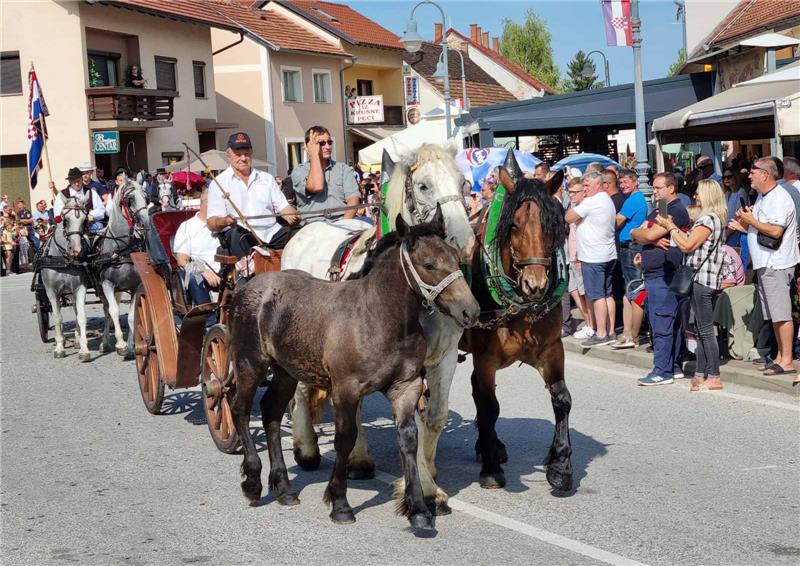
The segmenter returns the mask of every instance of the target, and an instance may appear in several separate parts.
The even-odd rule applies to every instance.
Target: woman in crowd
[[[133,88],[144,88],[145,82],[142,75],[140,67],[135,63],[130,66],[128,76],[126,82],[126,86]]]
[[[0,226],[0,248],[2,249],[3,259],[5,266],[5,270],[7,273],[11,271],[13,267],[14,252],[16,244],[16,229],[13,218],[8,217],[3,217]]]
[[[713,312],[713,301],[721,286],[721,275],[725,253],[721,246],[727,219],[727,208],[724,194],[720,186],[716,181],[706,179],[698,182],[695,201],[701,207],[699,216],[688,233],[684,234],[674,223],[671,218],[655,217],[658,224],[669,230],[670,235],[679,249],[686,254],[684,263],[696,270],[690,298],[692,311],[697,329],[698,340],[695,375],[691,382],[690,391],[705,391],[722,389],[719,366],[719,347],[714,333]]]

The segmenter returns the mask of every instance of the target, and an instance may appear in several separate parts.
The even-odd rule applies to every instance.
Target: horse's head
[[[118,190],[117,199],[117,203],[129,223],[140,236],[149,229],[150,223],[150,216],[148,212],[148,202],[146,194],[142,186],[130,180]]]
[[[411,279],[416,280],[416,285],[412,284],[430,306],[435,305],[443,313],[451,317],[461,326],[472,326],[477,320],[480,313],[480,308],[460,270],[460,255],[457,250],[446,242],[446,225],[441,205],[435,205],[433,219],[428,223],[410,227],[398,213],[396,220],[396,231],[401,244],[401,260],[406,278],[411,285]]]
[[[388,209],[391,219],[399,211],[407,224],[415,225],[431,220],[436,212],[437,205],[441,205],[446,235],[446,241],[458,249],[462,263],[468,263],[473,253],[476,241],[465,207],[464,196],[469,194],[469,186],[451,154],[440,147],[430,144],[425,144],[404,161],[401,167],[396,167],[390,182]]]
[[[552,263],[553,252],[564,245],[566,234],[562,205],[552,196],[563,183],[563,172],[559,171],[545,183],[538,179],[514,178],[504,165],[499,172],[500,183],[506,188],[508,196],[501,213],[496,236],[506,274],[516,282],[516,290],[525,299],[535,301],[543,298],[549,285],[549,272],[556,267]]]
[[[79,257],[82,252],[83,238],[87,217],[86,206],[91,194],[87,191],[82,197],[71,197],[67,199],[61,212],[62,225],[67,244],[65,251],[68,259],[73,259]]]

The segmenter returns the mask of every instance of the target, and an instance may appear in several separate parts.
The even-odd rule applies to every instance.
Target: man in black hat
[[[53,211],[56,222],[60,222],[62,209],[68,198],[72,197],[83,198],[87,191],[90,197],[86,202],[87,222],[87,228],[90,234],[96,234],[103,226],[102,221],[105,217],[106,213],[105,208],[101,199],[95,190],[91,188],[85,188],[83,184],[83,174],[78,167],[74,167],[69,170],[66,180],[70,183],[66,188],[59,192],[54,202]],[[50,186],[51,190],[56,191],[55,183],[51,181]]]
[[[218,183],[210,182],[207,225],[212,232],[219,232],[227,228],[232,228],[227,235],[227,245],[231,253],[239,257],[245,257],[256,242],[230,202],[231,200],[245,217],[279,214],[287,225],[295,225],[298,221],[295,208],[289,204],[272,175],[252,168],[252,143],[246,132],[237,132],[230,136],[226,154],[231,165],[216,177]],[[261,218],[247,221],[249,225],[267,247],[276,248],[283,248],[293,234],[292,230],[277,223],[275,218]],[[223,195],[220,186],[228,193],[230,201]]]

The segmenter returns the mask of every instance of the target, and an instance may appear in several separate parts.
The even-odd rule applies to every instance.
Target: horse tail
[[[324,405],[328,395],[328,391],[314,387],[310,387],[308,396],[311,419],[313,424],[319,424],[321,421],[324,409]]]

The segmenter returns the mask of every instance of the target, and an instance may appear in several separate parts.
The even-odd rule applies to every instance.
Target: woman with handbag
[[[713,302],[721,287],[721,275],[725,254],[721,247],[727,223],[727,203],[723,192],[716,180],[700,180],[694,199],[700,207],[700,214],[687,235],[676,226],[670,217],[657,217],[655,222],[669,231],[676,246],[686,254],[683,264],[675,274],[670,290],[678,295],[689,296],[698,334],[695,375],[691,382],[690,391],[705,391],[722,389],[719,366],[719,348],[715,334],[713,318]]]

